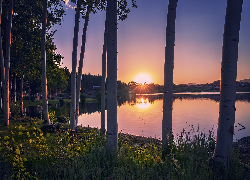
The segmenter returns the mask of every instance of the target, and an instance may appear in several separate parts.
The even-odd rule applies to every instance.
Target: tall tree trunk
[[[21,116],[25,115],[24,114],[23,107],[23,80],[24,76],[22,74],[21,77],[21,83],[20,96],[20,106]]]
[[[76,130],[76,123],[75,119],[76,115],[76,76],[77,58],[77,50],[78,40],[79,22],[80,17],[79,4],[79,0],[78,0],[77,4],[77,8],[75,16],[75,23],[74,32],[73,43],[72,60],[72,65],[71,82],[71,100],[70,117],[70,129],[72,130]]]
[[[31,94],[30,83],[30,79],[29,82],[29,94],[28,92],[29,96],[29,105],[31,102]]]
[[[14,88],[14,92],[13,97],[14,95],[13,100],[14,98],[14,103],[16,106],[16,79],[17,75],[15,73],[14,75],[14,86],[13,84]]]
[[[164,69],[164,92],[163,107],[163,111],[162,132],[162,143],[163,153],[171,146],[172,142],[172,110],[173,88],[173,77],[174,61],[174,57],[175,35],[175,28],[176,12],[177,4],[178,0],[169,0],[167,19],[166,36],[165,60]]]
[[[222,164],[227,171],[228,169],[230,160],[231,160],[232,149],[234,130],[235,115],[236,107],[235,109],[236,91],[237,63],[238,59],[238,51],[239,35],[241,16],[243,0],[228,0],[227,3],[226,15],[225,20],[223,42],[222,56],[221,73],[221,78],[220,101],[220,107],[218,123],[217,136],[215,152],[212,158],[212,161]]]
[[[3,98],[3,92],[4,76],[5,72],[4,71],[4,61],[2,47],[2,43],[1,28],[1,23],[2,7],[2,0],[0,0],[0,62],[1,74],[0,89],[0,109],[2,108]]]
[[[106,146],[108,151],[115,154],[118,150],[118,133],[117,112],[117,0],[109,0],[107,6],[108,27],[107,48],[107,142]]]
[[[106,71],[106,55],[107,49],[106,51],[107,43],[107,12],[106,14],[105,28],[104,33],[104,42],[103,46],[102,61],[102,72],[101,89],[101,135],[103,136],[105,133],[105,87]]]
[[[13,0],[10,0],[9,3],[9,9],[7,22],[6,33],[6,45],[5,62],[5,75],[4,92],[4,124],[5,126],[9,125],[9,89],[9,77],[10,59],[10,54],[11,36],[12,19],[13,9]]]
[[[79,106],[80,94],[81,80],[82,74],[83,62],[85,50],[86,38],[87,29],[88,25],[90,10],[90,6],[91,8],[90,4],[87,9],[84,25],[82,37],[82,43],[80,56],[78,72],[77,78],[77,82],[76,99],[76,127],[77,127],[79,111]]]
[[[47,16],[47,12],[48,0],[43,0],[43,8],[42,25],[42,29],[41,46],[41,55],[42,73],[42,93],[43,109],[44,121],[44,125],[49,125],[50,123],[50,121],[48,113],[48,109],[47,92],[47,86],[46,69],[46,52],[45,48],[46,42],[46,32]]]
[[[13,78],[13,76],[9,76],[9,101],[12,102],[13,102],[12,95],[12,90],[13,92],[12,86],[13,82],[12,84]]]

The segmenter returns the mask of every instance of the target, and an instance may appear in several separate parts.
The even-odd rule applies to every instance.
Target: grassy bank
[[[161,142],[155,139],[142,137],[119,133],[119,147],[117,159],[106,153],[105,146],[106,139],[101,138],[99,129],[84,127],[78,127],[78,132],[77,136],[68,131],[68,124],[63,124],[57,132],[45,133],[41,130],[42,124],[41,120],[27,117],[25,118],[12,120],[9,127],[1,127],[0,142],[0,166],[1,170],[0,175],[0,179],[61,179],[186,179],[218,179],[211,169],[208,165],[208,159],[212,156],[215,145],[215,140],[211,135],[207,137],[202,133],[195,135],[192,142],[190,132],[183,132],[176,138],[170,153],[165,160],[162,157]],[[244,173],[242,168],[237,165],[237,155],[233,154],[232,164],[229,175],[230,179],[244,179]],[[219,179],[226,179],[226,177],[222,177]]]
[[[35,106],[40,105],[42,104],[42,100],[28,101],[30,100],[24,100],[23,103],[24,103],[24,107],[26,108],[30,106]],[[48,104],[54,106],[57,104],[59,104],[59,99],[48,99]],[[86,98],[86,101],[84,102],[89,103],[94,103],[99,101],[96,99],[90,98]],[[63,99],[64,103],[70,103],[71,99]],[[20,101],[17,101],[18,106],[20,103]]]

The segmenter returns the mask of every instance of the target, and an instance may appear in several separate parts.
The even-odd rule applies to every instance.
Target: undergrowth
[[[190,132],[183,131],[176,137],[171,149],[165,159],[162,159],[161,141],[151,138],[147,138],[119,133],[118,156],[114,157],[106,152],[105,145],[107,139],[100,137],[100,130],[96,128],[78,127],[77,135],[73,134],[68,130],[69,124],[63,124],[58,131],[49,133],[42,132],[41,128],[43,125],[41,120],[27,117],[20,120],[11,121],[9,127],[1,127],[0,132],[0,151],[1,155],[0,160],[0,179],[186,179],[244,179],[243,170],[237,163],[238,159],[237,154],[233,153],[230,172],[229,176],[217,177],[208,165],[208,161],[212,156],[215,146],[215,140],[211,133],[207,137],[203,132],[199,132],[194,135]]]

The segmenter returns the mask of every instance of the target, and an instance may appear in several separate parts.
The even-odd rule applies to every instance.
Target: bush
[[[59,99],[59,105],[62,106],[65,104],[64,100],[63,99]]]
[[[96,97],[98,101],[101,101],[101,91],[99,91],[96,93]]]
[[[87,96],[85,94],[81,94],[80,97],[80,103],[83,104],[87,101],[86,100]]]
[[[57,117],[57,122],[62,123],[68,123],[69,119],[65,117]]]

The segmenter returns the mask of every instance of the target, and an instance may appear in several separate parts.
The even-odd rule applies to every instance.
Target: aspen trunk
[[[83,31],[82,38],[82,43],[80,57],[78,72],[77,81],[76,99],[76,127],[78,122],[79,108],[80,92],[81,84],[82,70],[83,66],[83,62],[85,50],[86,38],[87,29],[88,25],[90,10],[90,6],[88,6],[86,15],[85,20]]]
[[[72,130],[76,130],[76,123],[75,119],[76,115],[76,76],[77,58],[77,53],[78,37],[79,25],[80,13],[79,9],[76,10],[75,19],[74,35],[73,42],[72,60],[72,65],[71,82],[71,101],[70,118],[70,129]],[[79,7],[79,0],[77,3],[77,7]]]
[[[22,74],[21,77],[21,84],[20,97],[20,104],[21,116],[25,115],[24,114],[23,107],[23,80],[24,76]]]
[[[14,74],[15,78],[14,76],[14,94],[13,95],[14,103],[16,106],[16,76],[18,75]]]
[[[117,0],[109,0],[107,6],[108,21],[107,46],[107,142],[106,146],[108,151],[114,154],[117,153],[118,149],[118,133],[117,112]]]
[[[167,19],[166,36],[165,60],[164,69],[164,92],[163,107],[163,111],[162,132],[162,147],[164,151],[169,147],[171,146],[172,142],[172,110],[173,88],[173,76],[174,62],[175,30],[175,23],[176,15],[177,1],[179,0],[169,0]]]
[[[229,166],[229,163],[231,159],[232,149],[234,130],[235,114],[236,108],[235,109],[236,91],[237,63],[238,59],[238,50],[239,36],[241,16],[243,0],[228,0],[227,3],[226,15],[225,20],[223,42],[222,56],[221,73],[221,81],[219,115],[218,124],[216,145],[215,152],[212,158],[213,161],[218,162],[224,166],[225,170],[228,170]]]
[[[47,16],[47,12],[48,0],[43,0],[43,8],[42,25],[42,29],[41,46],[41,55],[42,73],[42,93],[43,109],[44,121],[44,125],[49,125],[50,123],[50,121],[48,113],[48,109],[47,92],[47,86],[46,69],[46,53],[45,49],[46,41],[46,32]],[[30,96],[30,91],[29,94]]]
[[[101,135],[104,135],[105,133],[105,87],[106,71],[106,55],[107,49],[106,51],[107,43],[107,12],[106,15],[105,27],[104,34],[104,41],[102,57],[102,72],[101,89]]]
[[[2,79],[0,82],[0,108],[1,110],[3,105],[2,104]]]
[[[13,76],[10,76],[9,79],[9,101],[12,102],[13,102],[12,95],[13,90],[12,86],[13,82],[12,84]]]
[[[1,28],[1,23],[2,7],[2,0],[0,0],[0,62],[1,74],[0,89],[0,109],[2,108],[3,102],[3,92],[4,76],[5,75],[4,68],[4,61],[2,47],[2,43]]]
[[[12,23],[13,5],[13,0],[10,0],[9,3],[9,9],[7,22],[6,33],[6,45],[5,62],[5,75],[4,92],[4,125],[7,126],[9,125],[9,89],[9,77],[10,59],[10,54],[11,36],[11,29]]]

